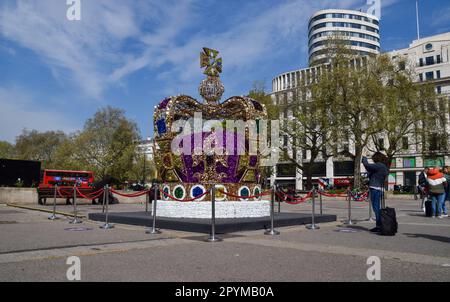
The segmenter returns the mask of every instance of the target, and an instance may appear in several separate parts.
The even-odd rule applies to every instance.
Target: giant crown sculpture
[[[179,134],[170,130],[176,121],[188,121],[194,118],[195,114],[201,112],[203,120],[217,120],[224,124],[226,120],[240,120],[245,121],[267,119],[267,114],[265,106],[252,98],[235,96],[220,104],[220,99],[225,90],[221,82],[219,76],[222,71],[222,58],[218,57],[219,51],[203,48],[200,58],[200,66],[205,69],[204,74],[208,77],[200,83],[199,92],[206,102],[200,103],[191,97],[183,95],[169,97],[163,100],[155,108],[154,119],[155,147],[155,158],[158,171],[158,180],[163,183],[162,188],[165,193],[162,198],[167,200],[169,194],[181,200],[200,196],[209,189],[212,184],[216,184],[216,200],[240,200],[230,198],[222,192],[239,196],[253,196],[261,193],[259,164],[261,159],[259,153],[250,155],[249,148],[250,141],[259,139],[251,135],[247,126],[244,131],[223,131],[222,146],[224,150],[227,140],[236,140],[241,137],[245,142],[245,152],[229,154],[225,151],[221,154],[210,154],[194,150],[195,144],[192,144],[192,152],[175,154],[171,148],[174,138]],[[199,135],[203,145],[207,143],[217,134],[212,130],[189,134],[188,138],[194,141],[194,137]],[[198,200],[204,200],[204,196]]]

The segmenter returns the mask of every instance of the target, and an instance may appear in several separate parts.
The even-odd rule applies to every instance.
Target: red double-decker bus
[[[91,171],[58,170],[50,170],[48,169],[43,171],[41,181],[38,187],[38,204],[46,204],[46,198],[50,198],[54,197],[55,191],[55,186],[57,185],[60,192],[63,192],[68,204],[73,197],[73,189],[75,185],[84,194],[92,192],[92,185],[94,181],[94,173]]]

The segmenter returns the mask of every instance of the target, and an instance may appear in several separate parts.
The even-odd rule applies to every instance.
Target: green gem
[[[182,188],[181,187],[177,187],[174,192],[176,198],[183,198],[184,196],[184,192]]]

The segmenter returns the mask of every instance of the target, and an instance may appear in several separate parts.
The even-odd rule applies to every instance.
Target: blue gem
[[[159,120],[156,123],[158,131],[159,134],[163,134],[166,133],[167,130],[166,125],[165,119],[164,118]]]
[[[192,193],[193,197],[197,197],[201,195],[202,193],[203,195],[203,190],[202,188],[197,186],[198,187],[194,187],[192,191]]]
[[[246,188],[242,188],[240,192],[240,195],[243,196],[247,196],[251,195],[248,193],[250,193],[248,189]]]

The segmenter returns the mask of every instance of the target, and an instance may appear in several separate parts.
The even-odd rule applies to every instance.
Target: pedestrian
[[[374,163],[370,164],[365,156],[361,159],[364,166],[368,173],[369,181],[369,185],[370,197],[372,205],[376,218],[376,227],[370,230],[372,232],[379,232],[381,225],[381,201],[384,190],[385,180],[388,175],[389,171],[386,163],[387,159],[386,156],[379,152],[377,152],[371,157]]]
[[[419,174],[418,183],[418,188],[420,193],[421,203],[421,208],[424,213],[425,211],[425,202],[427,198],[428,194],[427,181],[427,175],[429,168],[430,167],[425,167],[423,171]]]
[[[445,216],[446,214],[448,218],[448,211],[446,206],[446,202],[449,201],[450,203],[450,168],[449,166],[445,166],[443,172],[444,172],[444,176],[446,179],[447,183],[446,196],[444,202]]]
[[[439,168],[432,168],[434,169],[429,169],[428,173],[427,180],[429,191],[432,201],[432,217],[436,217],[441,218],[448,217],[448,213],[444,213],[443,211],[448,185],[443,173],[440,172]]]

